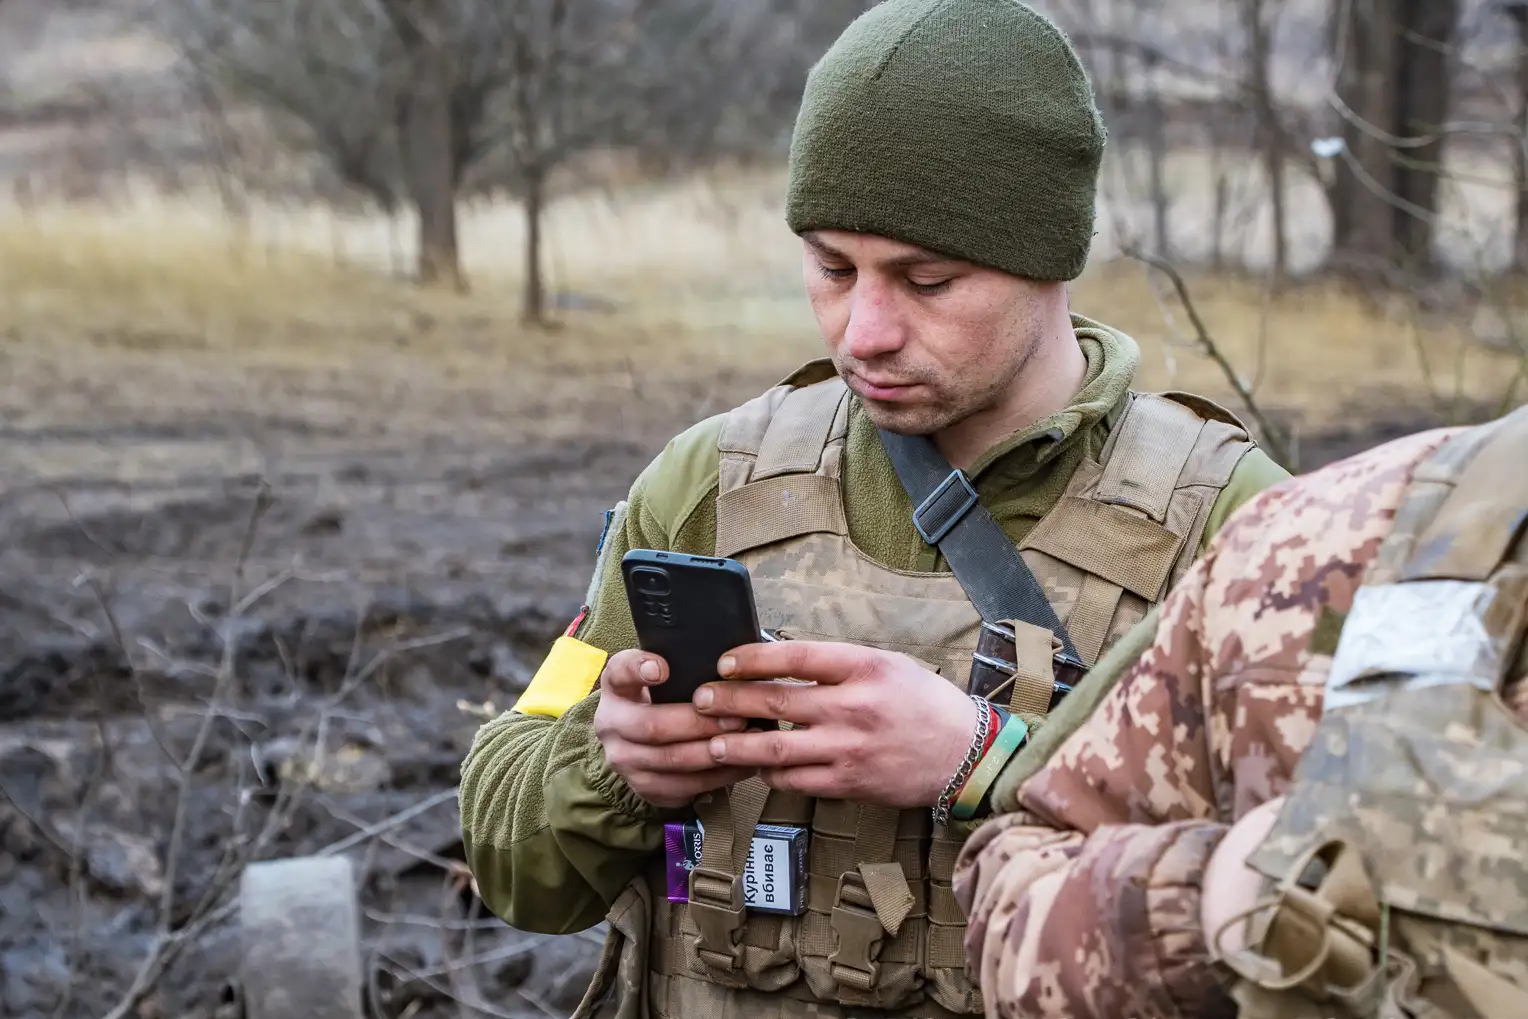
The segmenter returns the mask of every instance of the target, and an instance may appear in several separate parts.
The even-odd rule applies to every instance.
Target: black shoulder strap
[[[987,622],[1015,619],[1048,629],[1062,641],[1063,657],[1082,667],[1082,660],[1039,584],[1015,546],[981,502],[966,473],[951,466],[928,437],[901,435],[878,429],[882,445],[914,506],[913,523],[923,541],[940,549],[970,600]]]

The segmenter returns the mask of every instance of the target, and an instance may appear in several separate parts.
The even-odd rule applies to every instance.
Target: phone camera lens
[[[669,593],[670,589],[667,578],[663,573],[656,571],[644,571],[638,573],[636,579],[638,589],[648,594],[661,596]]]

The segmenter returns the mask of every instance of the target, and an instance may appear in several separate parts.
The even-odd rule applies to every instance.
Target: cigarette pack
[[[805,909],[806,865],[808,831],[805,827],[760,825],[756,828],[743,875],[743,885],[746,908],[759,912],[798,916]],[[669,901],[688,902],[689,874],[700,862],[703,847],[704,829],[698,821],[669,822],[665,827],[666,869]]]

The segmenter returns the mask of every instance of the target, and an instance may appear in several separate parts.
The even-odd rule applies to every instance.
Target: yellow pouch
[[[549,653],[526,689],[511,709],[515,712],[556,718],[590,694],[596,685],[608,655],[605,651],[565,635],[557,638]]]

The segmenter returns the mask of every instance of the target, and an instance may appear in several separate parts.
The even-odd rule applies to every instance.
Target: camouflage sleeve
[[[970,919],[966,944],[991,1014],[1078,1019],[1153,1015],[1172,1019],[1236,1014],[1213,972],[1199,914],[1203,869],[1231,823],[1262,803],[1282,795],[1317,722],[1337,627],[1386,529],[1415,459],[1442,439],[1437,432],[1397,442],[1264,491],[1230,519],[1209,550],[1162,603],[1153,642],[1098,699],[1096,708],[1071,721],[1062,738],[1004,803],[1010,810],[979,828],[961,851],[954,890]]]
[[[1207,1016],[1226,1003],[1208,966],[1199,928],[1199,876],[1225,829],[1216,820],[1217,778],[1206,720],[1205,694],[1198,681],[1204,659],[1199,607],[1214,548],[1163,604],[1154,642],[1020,790],[1016,812],[996,817],[977,830],[962,851],[955,878],[956,895],[970,918],[966,946],[992,1014],[1081,1019],[1142,1015],[1169,1017]]]

